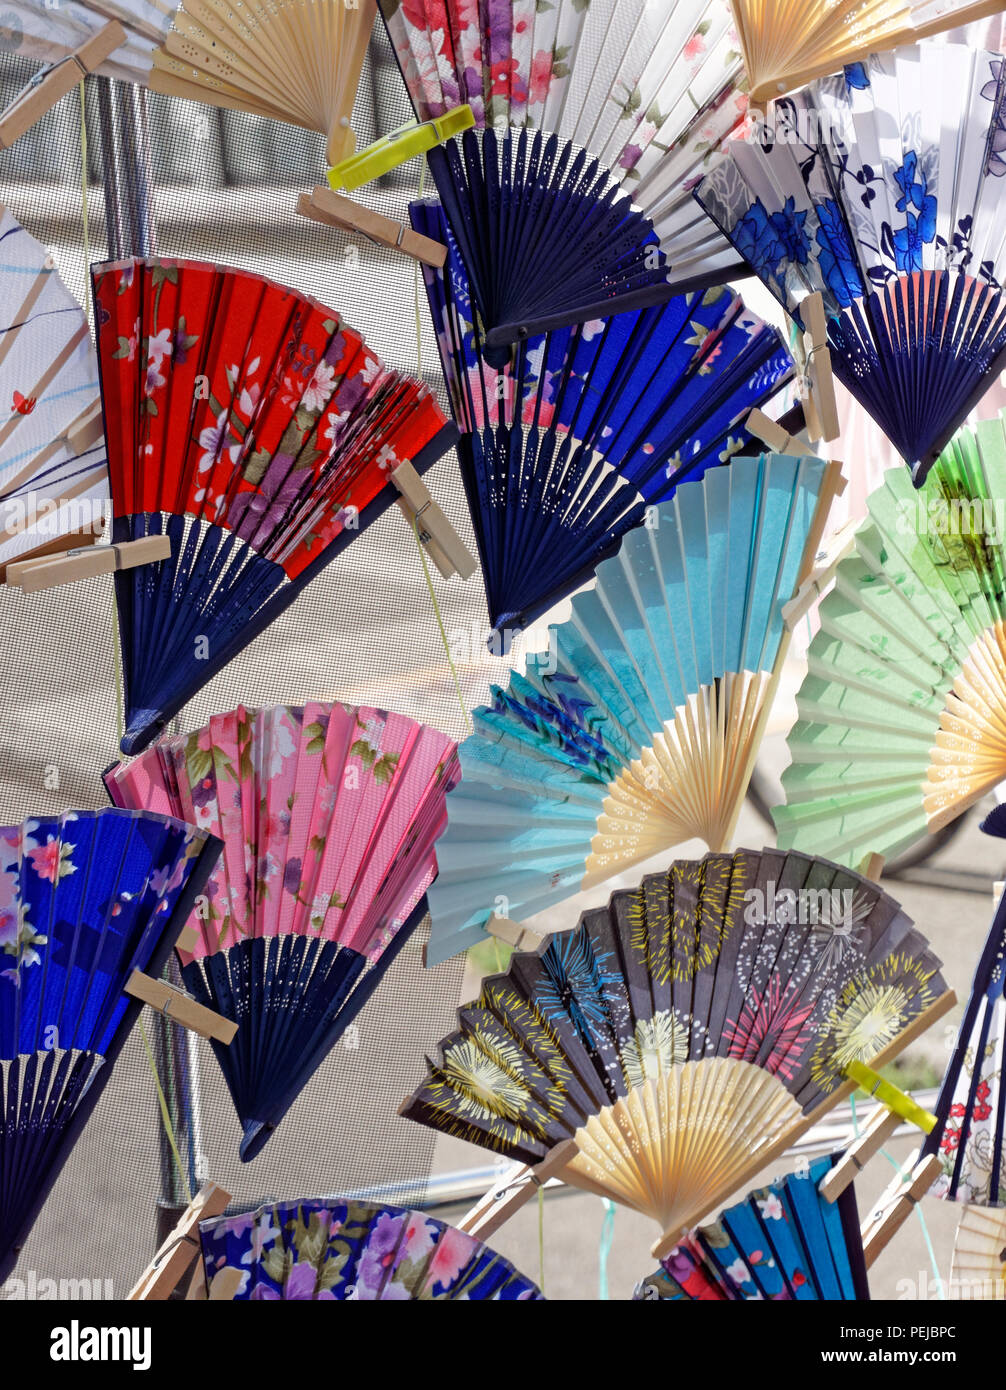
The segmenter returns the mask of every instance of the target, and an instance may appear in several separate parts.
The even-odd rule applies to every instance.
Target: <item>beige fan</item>
[[[970,1205],[965,1208],[955,1239],[949,1296],[953,1300],[1006,1300],[1006,1209],[991,1209]]]
[[[349,124],[360,74],[376,11],[374,0],[242,0],[183,0],[163,47],[155,54],[149,86],[153,91],[274,118],[320,132],[327,137],[329,163],[336,163],[355,153],[355,140]]]
[[[1004,8],[1002,0],[892,0],[730,0],[754,100],[763,101],[838,71],[843,65],[865,59],[870,52],[883,51],[996,15]]]

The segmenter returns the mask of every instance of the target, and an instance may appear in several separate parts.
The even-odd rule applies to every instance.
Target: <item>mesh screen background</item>
[[[197,257],[265,273],[336,307],[390,365],[417,371],[417,281],[412,261],[296,215],[297,194],[324,179],[323,138],[267,120],[149,95],[157,247],[162,254]],[[237,1160],[238,1124],[209,1046],[198,1042],[199,1111],[206,1172],[244,1205],[266,1197],[366,1189],[419,1199],[433,1160],[434,1133],[397,1117],[397,1106],[424,1074],[423,1054],[450,1028],[461,992],[462,962],[424,971],[419,953],[426,930],[420,927],[350,1036],[336,1047],[258,1159],[245,1166]],[[180,726],[187,730],[238,704],[296,703],[310,697],[387,706],[461,737],[465,726],[413,537],[395,507],[361,534],[278,621],[241,654],[181,713]],[[0,672],[0,819],[14,823],[33,813],[107,805],[99,774],[117,755],[114,607],[110,577],[27,596],[0,585],[0,625],[7,653]],[[17,1276],[111,1279],[117,1298],[125,1295],[154,1250],[155,1204],[162,1189],[160,1123],[150,1065],[138,1030],[128,1042],[95,1115],[61,1176],[21,1256]],[[84,303],[80,98],[75,91],[0,159],[0,196],[27,229],[48,247],[68,288]],[[510,664],[485,652],[486,612],[480,579],[443,581],[432,571],[445,626],[462,654],[458,672],[467,707],[481,702]],[[352,120],[361,146],[412,117],[383,27],[377,25]],[[96,79],[87,80],[89,242],[92,262],[107,257]],[[453,452],[428,472],[427,482],[471,549],[475,547]],[[360,195],[401,220],[421,175],[416,161]],[[419,281],[422,375],[442,393],[442,379],[424,294]],[[36,66],[0,51],[0,104],[9,102]],[[160,1023],[145,1010],[144,1023],[152,1044]]]

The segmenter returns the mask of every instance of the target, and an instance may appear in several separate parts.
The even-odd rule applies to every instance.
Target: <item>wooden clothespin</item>
[[[827,322],[821,292],[808,295],[801,303],[800,310],[804,328],[803,338],[799,341],[798,356],[802,355],[801,369],[804,409],[808,432],[812,439],[828,442],[837,438],[840,431],[832,365],[827,337]]]
[[[19,588],[25,593],[32,593],[99,575],[137,567],[169,558],[171,553],[170,539],[166,535],[146,537],[135,541],[105,546],[94,545],[66,550],[56,557],[41,555],[8,564],[6,571],[6,584]]]
[[[886,861],[884,856],[873,852],[865,856],[856,870],[862,877],[870,880],[875,883],[880,883]]]
[[[858,522],[851,520],[836,531],[816,558],[815,567],[794,596],[782,609],[783,619],[791,631],[821,596],[832,580],[839,564],[853,549],[855,533],[858,528]]]
[[[199,1189],[173,1230],[158,1250],[153,1259],[128,1295],[130,1301],[166,1301],[182,1281],[195,1259],[202,1263],[198,1229],[199,1222],[222,1214],[230,1201],[230,1194],[216,1184],[206,1183]]]
[[[491,936],[498,939],[516,951],[529,952],[539,951],[548,946],[549,939],[516,922],[511,919],[490,914],[485,926],[486,932]]]
[[[126,32],[118,21],[112,20],[65,57],[39,71],[0,115],[0,150],[9,148],[56,104],[127,40]]]
[[[769,446],[773,452],[784,455],[803,456],[813,454],[814,450],[810,443],[796,435],[789,433],[782,423],[773,420],[758,408],[750,411],[744,423],[746,429]]]
[[[536,1165],[517,1165],[484,1195],[458,1225],[459,1229],[484,1241],[497,1230],[530,1199],[533,1193],[559,1174],[579,1151],[574,1140],[568,1140],[557,1145]]]
[[[915,1125],[925,1134],[930,1133],[937,1123],[936,1116],[925,1110],[908,1095],[861,1063],[851,1062],[845,1074],[861,1088],[880,1102],[880,1107],[864,1131],[821,1182],[819,1190],[828,1201],[833,1203],[900,1127],[907,1122]]]
[[[410,462],[405,460],[389,476],[401,495],[397,505],[411,528],[417,520],[419,536],[443,578],[449,578],[456,573],[464,580],[469,579],[476,569],[476,562],[440,507],[434,500],[422,479]]]
[[[398,250],[418,261],[438,269],[446,263],[447,247],[416,232],[406,224],[398,222],[335,191],[322,185],[318,185],[309,193],[300,194],[296,210],[303,216],[352,234],[357,234],[378,245]]]
[[[939,1177],[942,1170],[942,1163],[938,1154],[930,1154],[919,1162],[917,1154],[898,1174],[863,1224],[862,1230],[865,1264],[870,1268]]]
[[[238,1025],[197,1002],[191,995],[164,980],[155,979],[135,969],[124,987],[126,993],[140,1000],[178,1024],[203,1037],[229,1045],[238,1031]]]
[[[195,928],[190,925],[186,925],[182,929],[175,942],[175,950],[190,955],[194,953],[198,940],[198,934]]]
[[[96,399],[66,428],[64,436],[73,453],[78,457],[100,443],[103,437],[103,421],[100,401]]]

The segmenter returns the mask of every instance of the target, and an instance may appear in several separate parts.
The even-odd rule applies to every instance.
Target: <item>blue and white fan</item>
[[[506,690],[494,689],[492,706],[474,711],[475,733],[460,746],[462,780],[447,797],[448,825],[437,846],[439,876],[428,892],[432,926],[426,961],[433,965],[480,941],[491,917],[524,919],[657,853],[699,836],[712,850],[727,846],[742,802],[789,635],[782,612],[806,575],[818,547],[839,469],[818,459],[771,455],[740,459],[680,488],[649,524],[627,534],[617,555],[599,566],[595,588],[574,598],[570,620],[554,630],[546,668],[513,675]]]

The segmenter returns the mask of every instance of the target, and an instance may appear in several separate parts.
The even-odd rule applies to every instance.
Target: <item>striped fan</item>
[[[6,0],[0,19],[0,45],[4,50],[47,63],[58,63],[115,18],[126,31],[126,42],[94,70],[105,76],[145,84],[149,81],[154,51],[168,32],[176,0],[78,0]]]
[[[118,804],[173,812],[216,834],[224,841],[224,854],[208,886],[209,911],[192,919],[198,941],[182,972],[187,987],[200,1001],[241,1026],[231,1046],[214,1045],[244,1131],[240,1154],[246,1161],[257,1154],[307,1081],[373,993],[394,957],[426,912],[424,894],[437,869],[431,848],[445,821],[444,798],[455,774],[455,746],[446,736],[402,716],[372,709],[312,703],[300,708],[239,709],[212,718],[208,726],[192,734],[165,737],[138,759],[105,775],[110,794]]]
[[[896,1053],[948,1005],[936,960],[903,911],[874,884],[821,860],[767,850],[674,863],[669,872],[645,878],[637,891],[615,893],[608,907],[584,914],[577,929],[554,935],[539,953],[514,955],[507,974],[485,980],[479,1000],[459,1011],[459,1030],[443,1040],[427,1079],[401,1107],[407,1117],[534,1165],[556,1145],[573,1140],[578,1151],[562,1171],[565,1181],[627,1204],[654,1218],[673,1240],[771,1162],[854,1085],[842,1076],[851,1059],[879,1065]]]
[[[661,1262],[663,1267],[636,1287],[635,1300],[700,1301],[868,1301],[870,1296],[854,1189],[848,1185],[833,1204],[819,1193],[818,1186],[833,1166],[834,1159],[826,1156],[812,1164],[807,1171],[794,1173],[753,1192],[711,1224],[694,1231]]]
[[[623,533],[643,520],[647,506],[668,499],[678,484],[730,459],[753,441],[741,422],[750,408],[763,405],[791,376],[794,364],[777,331],[763,323],[726,287],[677,297],[663,307],[614,316],[573,329],[558,330],[501,353],[487,350],[474,323],[465,268],[439,205],[412,204],[413,226],[448,245],[448,263],[442,271],[425,268],[427,291],[454,415],[463,435],[457,449],[481,558],[491,622],[498,632],[525,625],[582,584]]]
[[[889,49],[997,14],[1002,9],[1002,0],[770,0],[768,0],[730,0],[754,97],[758,102],[836,71],[844,65],[867,57],[872,51]]]
[[[551,5],[524,0],[477,5],[455,0],[378,0],[417,115],[426,121],[469,102],[478,127],[428,153],[430,168],[472,281],[473,296],[491,345],[609,312],[657,303],[674,292],[719,283],[738,271],[737,256],[690,202],[689,191],[718,144],[746,121],[747,99],[740,87],[740,56],[726,0],[684,0],[656,5],[642,0],[556,0]]]
[[[1006,1300],[1006,1210],[991,1210],[969,1205],[964,1211],[956,1235],[948,1297],[955,1300]]]
[[[109,809],[102,812],[70,812],[0,829],[0,1099],[0,1283],[8,1274],[72,1147],[96,1105],[115,1060],[142,1005],[122,992],[133,970],[158,974],[220,850],[218,842],[173,820]]]
[[[999,285],[1006,275],[1002,230],[1006,217],[1006,136],[1000,127],[1006,80],[1003,55],[947,44],[926,44],[877,57],[817,84],[770,111],[762,142],[733,141],[695,195],[785,307],[798,319],[804,296],[821,290],[828,315],[828,338],[834,372],[877,421],[919,480],[998,374],[1006,352],[1006,303]]]
[[[906,470],[892,469],[868,502],[869,518],[857,533],[855,553],[839,564],[835,589],[819,606],[821,629],[809,648],[809,671],[797,698],[799,720],[788,737],[792,763],[783,778],[787,804],[774,810],[780,846],[813,850],[854,865],[869,851],[890,857],[948,823],[1006,778],[1006,615],[1003,499],[1006,495],[1006,417],[962,431],[932,470],[922,491],[914,492]]]
[[[109,493],[98,403],[98,372],[84,313],[61,281],[46,250],[4,208],[0,211],[0,410],[8,412],[0,425],[0,577],[9,561],[64,548],[86,531],[92,536],[102,528],[102,503]]]
[[[1006,898],[1001,898],[975,975],[971,995],[935,1109],[938,1123],[927,1138],[924,1152],[939,1154],[944,1168],[933,1192],[948,1199],[1006,1208],[1006,1170],[1003,1151],[1006,1134],[1006,1078],[1002,1075],[1006,1050]]]
[[[200,1239],[208,1286],[224,1268],[241,1272],[236,1299],[352,1300],[491,1300],[508,1301],[543,1300],[540,1291],[507,1261],[474,1238],[424,1213],[349,1199],[320,1199],[277,1203],[248,1213],[200,1223]]]
[[[769,455],[735,462],[679,489],[673,501],[624,538],[619,554],[599,567],[595,591],[576,596],[570,621],[553,630],[547,669],[512,675],[507,690],[494,689],[492,706],[474,712],[475,733],[460,746],[463,780],[448,799],[449,825],[438,847],[439,878],[429,894],[433,926],[426,959],[433,964],[479,941],[493,916],[528,917],[659,852],[697,836],[717,850],[731,839],[789,636],[781,615],[818,547],[837,468],[816,459]]]
[[[94,277],[99,329],[98,342],[116,541],[166,533],[172,541],[171,559],[116,576],[127,714],[123,752],[142,749],[186,701],[294,599],[306,584],[398,496],[388,476],[404,460],[422,470],[453,444],[457,431],[445,421],[429,388],[382,365],[360,336],[319,303],[253,274],[187,261],[139,260],[97,267]]]

